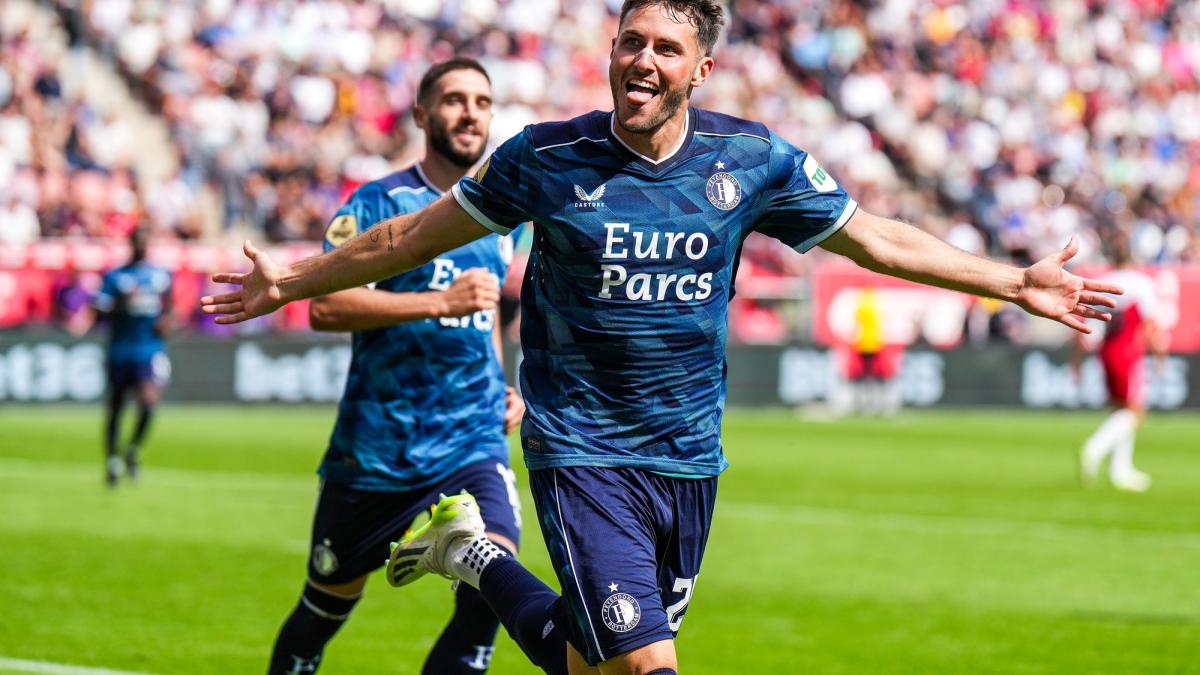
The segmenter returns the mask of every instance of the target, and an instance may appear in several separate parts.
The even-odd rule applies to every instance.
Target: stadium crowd
[[[319,0],[212,1],[55,0],[63,44],[36,34],[5,35],[0,61],[0,178],[4,178],[5,242],[64,235],[118,236],[143,218],[160,234],[212,241],[239,238],[243,232],[275,242],[319,240],[328,218],[356,185],[411,161],[417,151],[410,114],[416,80],[431,63],[462,53],[480,57],[492,75],[497,104],[491,139],[497,144],[534,120],[560,119],[611,105],[606,64],[620,0],[388,0],[383,2]],[[1200,2],[975,0],[967,3],[921,0],[798,2],[794,0],[732,0],[727,40],[718,49],[715,75],[696,93],[697,105],[758,120],[818,157],[869,211],[896,215],[971,251],[1027,262],[1060,247],[1071,233],[1082,238],[1082,262],[1104,262],[1103,242],[1119,229],[1131,237],[1140,263],[1200,261],[1200,87]],[[62,92],[62,71],[73,63],[67,46],[86,44],[110,58],[137,97],[168,123],[173,142],[161,149],[178,169],[150,185],[138,184],[131,158],[133,128]],[[789,256],[764,240],[748,244],[742,277],[761,284],[764,296],[788,294],[792,287],[772,282],[803,274],[818,256]]]

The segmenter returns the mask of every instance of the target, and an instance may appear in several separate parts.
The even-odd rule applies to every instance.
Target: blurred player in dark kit
[[[116,485],[123,471],[131,480],[137,480],[140,464],[140,449],[170,374],[170,363],[166,354],[165,338],[171,326],[172,280],[170,272],[145,261],[149,236],[147,229],[137,228],[130,235],[131,262],[104,274],[100,289],[92,301],[93,314],[86,317],[73,327],[73,332],[81,334],[87,331],[98,317],[110,323],[110,340],[107,353],[107,380],[105,443],[105,480],[110,487]],[[121,415],[130,393],[135,395],[138,407],[137,421],[129,442],[122,448],[118,439]]]

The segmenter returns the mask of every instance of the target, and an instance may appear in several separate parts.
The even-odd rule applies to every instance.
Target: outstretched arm
[[[481,225],[450,197],[443,197],[425,209],[383,221],[333,251],[281,267],[247,241],[243,250],[253,265],[252,271],[244,274],[220,273],[213,275],[213,281],[241,286],[238,290],[221,295],[201,297],[202,310],[209,314],[217,314],[216,323],[231,324],[269,313],[289,302],[357,287],[390,277],[428,262],[438,254],[458,247],[489,234],[489,230]]]
[[[362,331],[386,327],[406,322],[433,318],[465,316],[478,311],[495,308],[499,300],[499,287],[495,275],[482,267],[465,270],[445,291],[397,292],[364,288],[355,288],[315,298],[309,308],[310,327],[319,331]]]
[[[1013,302],[1032,314],[1056,320],[1082,333],[1091,333],[1084,318],[1107,320],[1112,316],[1093,307],[1115,307],[1115,301],[1103,294],[1123,292],[1117,285],[1072,275],[1062,267],[1078,251],[1078,244],[1073,237],[1064,250],[1023,269],[974,256],[909,225],[869,214],[860,208],[843,228],[819,244],[822,248],[846,256],[864,268],[917,282]]]

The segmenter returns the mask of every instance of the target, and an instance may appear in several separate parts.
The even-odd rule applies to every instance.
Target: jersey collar
[[[686,150],[690,145],[696,125],[696,114],[695,109],[689,106],[685,122],[685,129],[679,144],[672,152],[662,159],[655,161],[639,153],[629,146],[615,131],[615,110],[610,114],[607,133],[614,146],[629,157],[634,163],[652,173],[661,173],[681,160],[686,154]]]
[[[440,196],[444,193],[434,185],[426,175],[422,168],[422,164],[419,160],[414,166],[415,172],[425,187],[435,194]]]

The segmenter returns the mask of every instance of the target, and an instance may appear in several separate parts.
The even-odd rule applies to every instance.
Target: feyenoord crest
[[[323,576],[327,576],[333,573],[338,568],[338,561],[336,555],[329,546],[330,542],[327,538],[322,544],[319,544],[313,548],[312,559],[314,569]]]
[[[740,184],[734,176],[726,172],[718,172],[710,177],[707,183],[706,194],[709,201],[716,207],[722,210],[731,210],[739,204],[742,197],[742,190]]]
[[[618,633],[623,633],[633,629],[639,624],[641,616],[640,606],[636,598],[626,593],[614,593],[605,600],[602,607],[602,615],[606,626],[611,630]]]

